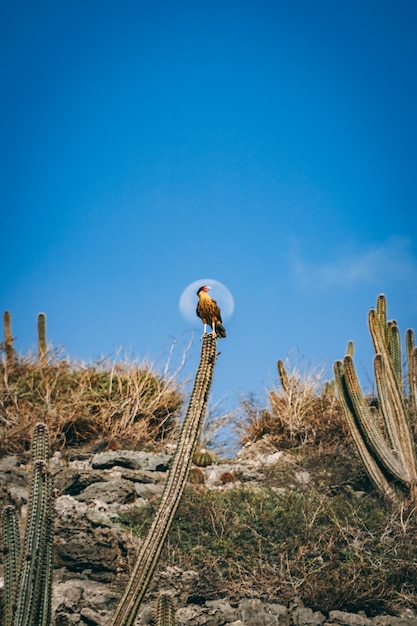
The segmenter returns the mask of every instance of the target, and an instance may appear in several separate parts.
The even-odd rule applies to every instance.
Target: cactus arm
[[[400,335],[397,323],[393,321],[388,324],[388,347],[390,360],[392,364],[394,374],[396,378],[399,388],[403,391],[403,380],[402,361],[401,346]]]
[[[279,376],[280,378],[281,384],[285,392],[289,392],[289,382],[288,375],[283,362],[282,360],[278,360],[277,364]]]
[[[2,518],[3,551],[4,557],[4,586],[5,590],[4,611],[4,626],[12,626],[14,609],[14,598],[16,586],[20,543],[19,528],[16,510],[13,505],[4,506]]]
[[[347,387],[355,410],[355,414],[360,427],[364,433],[372,453],[392,475],[402,482],[408,483],[408,476],[397,455],[387,443],[382,433],[379,423],[379,414],[372,412],[364,399],[351,357],[346,356],[344,360],[345,375]]]
[[[143,597],[158,561],[162,548],[180,501],[181,496],[184,489],[194,453],[198,442],[212,379],[216,357],[216,338],[211,334],[204,334],[202,341],[202,347],[200,360],[187,412],[180,433],[176,450],[157,512],[147,537],[143,543],[126,589],[113,617],[112,626],[133,626]]]
[[[54,516],[53,493],[53,481],[46,462],[49,457],[49,433],[45,424],[36,424],[32,441],[32,474],[25,532],[22,546],[20,546],[17,518],[13,507],[5,507],[3,515],[3,533],[6,559],[5,568],[6,626],[49,626],[51,619],[51,605],[53,554],[53,528]]]
[[[380,294],[377,299],[376,310],[372,310],[375,315],[376,322],[377,322],[382,333],[383,340],[386,345],[387,343],[387,337],[386,333],[387,325],[387,304],[385,296],[382,294]],[[378,351],[375,347],[375,351],[378,352]]]
[[[11,315],[9,311],[5,311],[3,316],[4,328],[4,348],[6,355],[6,364],[8,368],[12,367],[15,363],[15,353],[13,345],[13,339],[11,323]]]
[[[41,584],[41,565],[43,558],[43,551],[45,547],[47,520],[47,508],[50,500],[49,493],[51,489],[52,483],[45,461],[39,460],[34,463],[27,520],[18,581],[19,585],[16,598],[16,610],[14,626],[31,626],[37,622],[36,617],[39,612],[40,598],[42,593]]]
[[[47,353],[46,327],[46,315],[43,313],[39,313],[37,319],[38,346],[38,358],[41,363],[46,361]]]
[[[381,406],[381,410],[384,417],[385,423],[391,432],[396,432],[399,446],[395,448],[396,454],[401,461],[402,466],[407,477],[406,483],[417,482],[417,473],[411,435],[406,419],[406,409],[401,399],[401,405],[398,407],[393,404],[398,399],[396,392],[397,386],[394,391],[391,386],[393,382],[386,372],[386,365],[382,356],[377,354],[374,359],[376,382]]]
[[[387,346],[384,342],[380,328],[376,322],[375,310],[371,310],[369,314],[369,326],[374,343],[376,353],[381,355],[384,363],[384,370],[389,398],[389,402],[392,409],[392,413],[386,422],[387,428],[391,429],[390,436],[396,450],[403,458],[405,464],[411,464],[411,473],[413,476],[416,472],[414,454],[414,448],[409,428],[406,419],[406,408],[403,399],[402,386],[399,386],[388,352]]]
[[[31,448],[31,458],[32,462],[39,460],[48,461],[50,456],[50,449],[49,432],[47,427],[44,423],[40,422],[36,424],[33,432]]]
[[[47,480],[49,480],[47,497],[48,499],[47,511],[45,523],[45,540],[40,567],[41,578],[40,585],[40,593],[38,601],[36,626],[50,626],[51,620],[52,608],[51,604],[52,596],[53,562],[53,543],[54,521],[54,500],[52,478],[49,473]]]
[[[390,499],[395,499],[395,493],[383,473],[369,449],[366,443],[358,424],[359,420],[355,419],[356,410],[347,384],[344,365],[350,356],[346,355],[344,362],[337,360],[334,366],[335,378],[339,396],[352,437],[364,464],[371,478],[381,491]],[[368,418],[371,418],[371,413],[369,412]]]
[[[411,329],[406,330],[406,352],[407,358],[408,380],[408,395],[411,417],[415,421],[417,418],[417,349],[415,345],[414,331]]]

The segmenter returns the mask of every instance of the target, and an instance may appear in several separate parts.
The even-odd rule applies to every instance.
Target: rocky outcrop
[[[117,522],[120,514],[145,504],[150,500],[160,496],[171,460],[170,453],[158,454],[120,450],[112,450],[89,456],[74,455],[65,461],[57,453],[50,462],[56,488],[55,555],[55,568],[53,592],[53,612],[58,616],[65,615],[73,626],[108,626],[138,550],[138,541],[130,531]],[[177,567],[170,567],[156,573],[141,610],[137,626],[153,624],[153,605],[161,588],[173,596],[178,624],[186,626],[386,626],[417,626],[417,620],[413,614],[404,614],[403,618],[387,616],[370,619],[364,615],[333,611],[314,611],[295,599],[289,606],[244,597],[232,604],[225,599],[209,600],[193,598],[192,590],[198,585],[199,573],[191,571],[184,571]],[[268,467],[278,463],[293,464],[293,458],[263,443],[244,448],[233,462],[201,468],[208,488],[228,489],[243,483],[257,484],[261,482]],[[15,503],[24,518],[28,495],[26,466],[20,458],[11,456],[0,459],[0,509],[6,503]],[[307,472],[301,472],[294,466],[290,480],[301,487],[311,479]]]

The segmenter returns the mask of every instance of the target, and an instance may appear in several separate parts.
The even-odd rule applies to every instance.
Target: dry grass
[[[48,363],[41,363],[31,357],[18,357],[12,368],[4,362],[0,363],[0,449],[4,452],[23,450],[28,448],[33,427],[36,422],[45,420],[50,431],[52,444],[56,447],[74,446],[106,440],[131,448],[165,440],[177,426],[177,418],[183,398],[178,386],[172,379],[156,374],[147,363],[140,364],[103,362],[88,366],[51,357]]]
[[[260,408],[252,396],[242,401],[243,419],[240,424],[239,431],[240,440],[242,444],[255,441],[266,435],[274,443],[280,448],[291,448],[309,444],[326,446],[345,441],[348,434],[348,430],[340,403],[335,393],[333,382],[323,381],[323,372],[319,370],[312,370],[302,374],[297,366],[288,369],[286,385],[269,391],[269,408]]]

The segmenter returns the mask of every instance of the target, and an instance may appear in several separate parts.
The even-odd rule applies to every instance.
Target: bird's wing
[[[220,309],[217,304],[217,302],[213,299],[212,298],[213,309],[213,313],[216,317],[219,322],[222,322],[221,313]]]

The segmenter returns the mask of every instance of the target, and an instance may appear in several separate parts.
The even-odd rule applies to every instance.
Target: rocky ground
[[[71,625],[93,626],[109,624],[135,557],[138,541],[129,530],[118,522],[119,514],[144,505],[152,498],[158,498],[162,490],[171,457],[170,451],[162,453],[121,450],[109,450],[94,454],[71,453],[65,459],[59,454],[54,455],[51,464],[56,489],[55,564],[53,595],[53,614],[66,614]],[[263,602],[257,599],[243,598],[232,603],[222,599],[209,601],[193,595],[200,574],[194,571],[184,571],[176,566],[157,571],[141,610],[137,625],[153,624],[153,607],[158,593],[162,589],[173,596],[176,608],[176,618],[179,625],[234,626],[319,626],[329,624],[338,624],[350,626],[380,626],[399,625],[417,626],[417,616],[405,610],[401,617],[381,616],[371,619],[363,614],[352,614],[340,611],[313,611],[296,598],[287,606],[274,602]],[[279,463],[291,463],[291,459],[283,453],[264,447],[248,446],[241,451],[233,461],[204,468],[206,487],[216,489],[232,488],[241,482],[262,483],[264,467]],[[0,509],[6,503],[13,502],[24,518],[28,495],[28,470],[24,459],[16,455],[0,458]],[[309,480],[308,473],[295,470],[292,479],[301,483]]]

